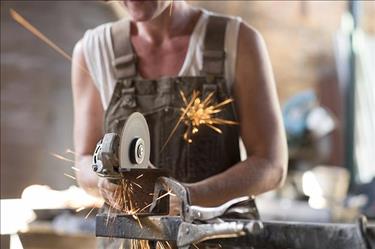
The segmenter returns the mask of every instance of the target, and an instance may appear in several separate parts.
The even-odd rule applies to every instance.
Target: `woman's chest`
[[[135,51],[137,55],[137,69],[140,75],[144,78],[148,79],[152,79],[159,78],[167,76],[177,76],[181,70],[188,55],[189,51],[189,36],[183,36],[167,40],[160,44],[156,45],[144,42],[138,39],[132,39],[132,43]]]

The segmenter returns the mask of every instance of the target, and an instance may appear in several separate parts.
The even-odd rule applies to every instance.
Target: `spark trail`
[[[72,62],[72,57],[51,40],[39,30],[28,21],[16,11],[14,9],[10,9],[10,14],[13,19],[14,20],[23,27],[49,46],[65,58]],[[91,75],[82,65],[78,65],[80,69],[86,73],[91,76]]]

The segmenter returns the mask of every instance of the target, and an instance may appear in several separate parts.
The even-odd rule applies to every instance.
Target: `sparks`
[[[39,30],[29,22],[26,19],[13,9],[10,9],[10,14],[13,19],[14,20],[23,27],[45,43],[65,58],[69,60],[70,61],[72,61],[72,57],[68,54],[62,49],[53,42],[47,37]],[[82,65],[78,65],[80,69],[86,73],[91,76],[91,75]]]
[[[12,9],[10,9],[10,14],[13,19],[18,23],[37,37],[47,44],[56,51],[60,54],[67,59],[71,60],[71,57],[64,51],[53,42],[49,39],[35,27],[29,23],[26,19],[19,14],[19,13]]]
[[[67,158],[58,154],[54,153],[51,153],[49,154],[56,158],[61,160],[74,163],[76,161]]]
[[[110,206],[107,215],[106,227],[110,226],[112,221],[116,219],[116,215],[120,210],[120,212],[133,217],[141,228],[143,227],[140,217],[137,215],[152,205],[152,204],[143,203],[147,206],[145,206],[141,209],[138,204],[135,200],[133,186],[139,185],[134,182],[127,179],[121,179],[116,188],[113,195],[114,197],[114,201],[113,206]],[[144,240],[138,240],[134,239],[130,241],[129,249],[150,249],[148,241]],[[169,243],[159,242],[156,246],[157,249],[170,249],[172,248]],[[155,200],[161,199],[168,195],[175,195],[169,190],[168,192],[162,195]],[[144,175],[139,175],[138,178],[140,178]],[[140,185],[137,187],[141,187]]]
[[[184,134],[183,133],[183,138],[187,143],[193,143],[192,136],[198,133],[201,126],[206,126],[210,128],[216,132],[222,135],[222,130],[216,126],[219,125],[238,125],[238,122],[223,119],[214,117],[216,114],[221,112],[223,107],[233,102],[233,99],[229,98],[217,104],[212,104],[212,98],[215,92],[211,92],[205,99],[201,100],[199,97],[200,94],[199,91],[193,91],[192,96],[189,103],[184,93],[180,90],[180,95],[185,106],[186,107],[181,108],[181,115],[178,121],[166,141],[162,148],[162,151],[175,132],[180,123],[182,122],[186,125],[186,130]]]
[[[106,224],[106,226],[107,228],[110,220],[111,211],[111,208],[108,209]]]
[[[65,152],[65,153],[69,153],[75,155],[77,155],[77,153],[72,150],[68,148]]]
[[[80,171],[81,170],[76,167],[72,166],[71,169],[77,172],[78,172]]]
[[[140,220],[138,216],[134,214],[134,215],[131,216],[138,222],[138,223],[141,229],[143,229],[143,227]]]
[[[95,208],[94,206],[87,214],[85,217],[85,219],[87,219],[93,211]]]
[[[135,216],[140,210],[139,206],[134,199],[134,185],[142,189],[142,186],[134,182],[124,179],[122,179],[120,183],[117,186],[114,193],[114,206],[117,210],[129,215]]]
[[[77,213],[82,211],[83,210],[87,208],[85,207],[82,207],[78,208],[74,211],[76,212],[77,212]]]
[[[148,241],[146,240],[137,240],[134,239],[130,240],[130,249],[150,249],[150,246]]]
[[[70,178],[74,180],[75,180],[77,179],[73,176],[66,173],[64,173],[65,176]]]
[[[167,144],[170,140],[177,129],[180,123],[184,120],[185,116],[186,115],[188,110],[190,109],[194,102],[195,98],[199,97],[198,96],[196,91],[193,91],[192,96],[192,98],[190,102],[188,104],[185,97],[182,92],[183,91],[180,91],[180,95],[182,93],[183,100],[186,106],[185,111],[183,111],[178,121],[175,126],[172,130],[166,141],[162,147],[161,151],[159,152],[162,152]]]
[[[175,196],[176,195],[172,193],[170,189],[168,192],[160,196],[153,201],[155,201],[159,200],[169,195]],[[151,203],[147,205],[140,210],[141,213],[143,211],[152,205],[154,203]]]
[[[139,188],[142,189],[142,186],[137,183],[133,182],[131,183],[133,184]]]
[[[168,241],[158,241],[156,245],[156,248],[159,249],[172,249],[172,248]]]
[[[199,132],[199,126],[206,126],[210,128],[220,134],[223,132],[215,125],[238,125],[238,122],[217,118],[215,118],[215,114],[220,113],[223,109],[221,108],[233,102],[233,99],[227,99],[217,104],[212,104],[212,98],[215,92],[211,92],[203,101],[199,97],[199,92],[192,96],[193,104],[189,106],[187,104],[186,97],[182,91],[179,92],[186,106],[185,108],[181,108],[181,113],[187,113],[183,116],[184,118],[184,122],[187,128],[183,136],[184,140],[188,142],[188,143],[192,143],[192,135],[193,135]]]

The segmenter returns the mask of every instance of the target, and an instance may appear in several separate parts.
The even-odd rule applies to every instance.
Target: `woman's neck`
[[[134,27],[134,35],[141,36],[146,41],[154,44],[158,44],[163,42],[163,40],[170,38],[174,36],[179,35],[189,29],[189,24],[190,24],[196,10],[191,7],[184,1],[179,2],[175,1],[159,15],[153,19],[145,22],[137,22],[133,23]]]

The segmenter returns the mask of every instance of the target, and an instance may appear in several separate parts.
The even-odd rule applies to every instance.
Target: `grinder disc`
[[[122,130],[121,134],[119,152],[119,157],[120,171],[125,171],[136,168],[147,168],[149,164],[150,156],[150,136],[148,126],[146,121],[143,115],[139,112],[135,112],[129,116]]]

